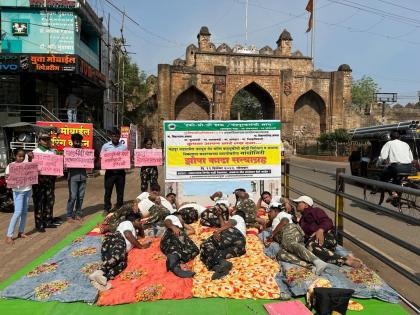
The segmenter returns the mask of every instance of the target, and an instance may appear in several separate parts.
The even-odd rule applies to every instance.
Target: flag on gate
[[[309,20],[308,23],[308,27],[306,31],[307,32],[311,31],[313,26],[313,0],[309,0],[306,7],[306,12],[307,10],[310,14]]]

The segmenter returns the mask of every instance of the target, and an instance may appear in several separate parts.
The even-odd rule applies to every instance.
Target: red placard
[[[131,168],[130,157],[130,151],[126,150],[124,151],[106,151],[102,153],[101,154],[101,169],[105,170],[118,169],[129,169]]]
[[[162,161],[162,150],[160,149],[135,149],[134,152],[134,165],[138,167],[145,166],[159,166],[163,164]]]
[[[64,166],[67,168],[80,168],[93,169],[94,167],[94,150],[92,149],[70,148],[64,148]]]
[[[9,175],[7,181],[7,186],[10,188],[14,188],[28,186],[38,184],[38,165],[35,163],[30,162],[26,163],[11,163],[9,166]]]
[[[63,157],[64,156],[60,155],[41,153],[32,153],[34,154],[33,163],[37,163],[39,172],[42,175],[59,176],[63,176]]]
[[[71,135],[78,133],[83,136],[82,147],[85,148],[92,149],[93,141],[93,125],[90,123],[73,123],[55,122],[51,122],[37,121],[36,125],[44,126],[55,127],[60,130],[59,134],[51,133],[52,148],[53,148],[60,152],[64,150],[64,148],[68,148],[72,147]]]

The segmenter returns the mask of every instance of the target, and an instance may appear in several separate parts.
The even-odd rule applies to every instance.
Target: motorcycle
[[[4,177],[0,177],[0,211],[9,212],[13,212],[14,210],[13,196],[12,189],[8,188],[6,183],[6,179]]]

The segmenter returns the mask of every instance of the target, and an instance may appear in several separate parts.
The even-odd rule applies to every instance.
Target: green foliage
[[[350,140],[350,136],[347,131],[346,129],[340,128],[333,131],[335,132],[325,133],[321,134],[317,139],[317,141],[321,143],[321,145],[328,145],[328,144],[337,142],[338,143],[344,143],[349,141]]]
[[[352,100],[352,104],[360,108],[364,108],[369,105],[373,102],[373,94],[379,91],[378,85],[371,77],[367,76],[363,76],[361,79],[353,81],[351,87]]]
[[[257,98],[246,90],[240,90],[235,96],[232,101],[231,116],[230,118],[233,120],[238,120],[238,113],[240,113],[240,120],[256,120],[263,119],[263,115],[262,106]]]

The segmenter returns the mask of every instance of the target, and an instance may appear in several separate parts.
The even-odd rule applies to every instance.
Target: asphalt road
[[[392,260],[418,276],[420,275],[420,261],[419,256],[413,253],[354,223],[344,219],[344,230],[378,251]],[[356,205],[353,201],[345,200],[344,207],[344,211],[378,228],[415,246],[420,247],[420,227],[411,225],[396,219],[383,215],[379,215],[364,208]],[[382,263],[375,258],[359,248],[349,241],[345,241],[345,246],[351,248],[357,256],[361,257],[368,265],[374,269],[393,287],[401,294],[418,305],[420,304],[420,288],[415,283],[400,275],[395,271]],[[335,174],[337,168],[346,168],[346,173],[351,173],[347,163],[340,163],[305,159],[292,156],[290,174],[301,177],[335,189],[335,177],[300,168],[293,165],[299,165],[312,168],[324,170]],[[298,180],[290,179],[290,186],[299,190],[327,204],[334,206],[335,202],[335,198],[333,194],[314,187]],[[363,198],[363,189],[346,183],[345,192],[357,197]],[[290,197],[297,197],[297,194],[290,192]],[[329,212],[333,219],[335,213]]]

